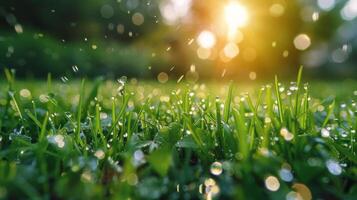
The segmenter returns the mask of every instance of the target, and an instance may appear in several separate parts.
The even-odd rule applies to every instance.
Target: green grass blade
[[[76,141],[81,143],[82,144],[81,140],[80,139],[81,126],[82,112],[82,108],[83,100],[85,89],[85,79],[82,79],[80,88],[80,92],[79,101],[77,109],[77,116],[76,131]]]
[[[224,107],[223,118],[225,123],[229,123],[228,122],[230,116],[231,104],[233,93],[233,81],[231,81],[229,85],[228,93],[225,103]]]
[[[335,100],[333,100],[333,102],[329,105],[328,109],[327,114],[324,121],[323,122],[322,127],[325,127],[327,124],[331,115],[332,115],[335,107]]]
[[[275,77],[275,88],[277,101],[278,105],[278,110],[280,123],[282,126],[284,118],[283,112],[283,108],[282,104],[281,95],[280,93],[278,79],[276,75]]]
[[[39,137],[39,141],[43,141],[44,140],[46,135],[46,132],[47,128],[46,130],[48,119],[49,114],[47,111],[46,114],[44,118],[43,122],[41,126],[41,131]]]

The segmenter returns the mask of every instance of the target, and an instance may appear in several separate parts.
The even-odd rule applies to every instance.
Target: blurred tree
[[[325,74],[357,77],[355,64],[357,60],[353,48],[357,47],[356,36],[357,0],[318,0],[314,1],[304,0],[239,0],[225,0],[221,1],[211,0],[142,0],[88,0],[84,2],[77,0],[26,0],[13,0],[0,2],[0,27],[2,27],[0,35],[0,62],[1,68],[5,65],[20,69],[32,67],[34,73],[38,70],[41,75],[45,66],[53,65],[50,58],[44,58],[48,49],[55,51],[56,62],[62,62],[66,67],[55,67],[56,75],[66,71],[69,66],[75,64],[88,65],[88,74],[98,74],[98,64],[111,67],[99,69],[104,75],[109,68],[119,74],[128,73],[137,76],[148,73],[137,73],[134,69],[143,69],[147,72],[150,65],[154,76],[162,71],[178,76],[184,75],[192,69],[192,64],[201,77],[219,77],[223,75],[232,78],[244,79],[267,78],[277,73],[287,76],[295,74],[298,66],[302,64],[306,66],[307,70],[318,75]],[[91,54],[95,49],[98,60],[88,58],[65,59],[71,54],[76,55]],[[120,51],[122,55],[121,60],[113,55],[112,51]],[[126,48],[130,53],[129,57],[133,60],[123,59]],[[35,40],[40,36],[46,38],[46,42]],[[41,57],[43,63],[33,59]],[[137,56],[141,61],[135,65]],[[39,57],[27,56],[35,54]],[[20,35],[25,35],[26,40]],[[127,66],[135,66],[131,69]]]

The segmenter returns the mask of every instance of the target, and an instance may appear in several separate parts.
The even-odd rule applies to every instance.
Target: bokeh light
[[[306,34],[300,34],[295,37],[293,42],[296,49],[301,50],[301,51],[305,50],[310,47],[311,43],[310,37]]]
[[[349,0],[341,10],[341,14],[342,18],[349,21],[355,19],[357,16],[357,0]]]
[[[224,50],[223,50],[226,57],[231,59],[235,57],[239,54],[239,47],[234,43],[229,43],[225,45]]]
[[[197,50],[197,55],[200,59],[205,60],[203,59],[208,59],[211,55],[211,49],[199,47]]]
[[[216,43],[216,38],[214,34],[212,32],[205,30],[206,31],[202,31],[197,38],[197,42],[200,47],[205,48],[212,48]]]
[[[162,72],[158,74],[157,78],[160,83],[166,83],[167,82],[169,78],[167,73],[163,72]]]
[[[177,23],[182,19],[189,13],[191,5],[191,0],[178,0],[180,1],[174,0],[168,0],[166,1],[162,1],[159,7],[162,16],[163,16],[166,23],[171,25]]]
[[[301,199],[306,200],[310,200],[312,199],[312,195],[310,190],[305,184],[299,183],[294,183],[292,187],[295,191],[295,192],[299,194],[300,197],[301,195]]]
[[[280,186],[280,183],[278,179],[274,176],[268,176],[265,180],[265,185],[267,189],[274,192],[278,190],[279,190]]]
[[[317,3],[319,7],[323,10],[328,11],[334,8],[335,4],[335,0],[317,0]]]
[[[140,13],[139,12],[135,13],[132,17],[132,20],[133,24],[139,26],[143,24],[144,22],[144,16]]]
[[[275,17],[279,17],[283,15],[285,11],[285,7],[281,4],[277,3],[273,4],[272,4],[269,9],[270,14]]]

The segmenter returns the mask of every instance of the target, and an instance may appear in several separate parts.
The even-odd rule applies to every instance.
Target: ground
[[[6,80],[0,80],[0,199],[129,199],[235,199],[355,199],[357,195],[356,138],[357,118],[356,114],[357,82],[352,80],[340,82],[313,81],[306,85],[300,76],[296,80],[279,82],[278,78],[270,83],[244,82],[223,82],[182,83],[170,82],[164,84],[133,79],[118,81],[89,80],[47,81],[16,81],[9,72]]]

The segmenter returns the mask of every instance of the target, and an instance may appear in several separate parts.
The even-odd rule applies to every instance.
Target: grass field
[[[11,72],[6,71],[6,79],[0,81],[0,199],[288,199],[357,199],[357,159],[356,152],[357,106],[357,81],[333,82],[315,81],[305,85],[300,73],[293,82],[281,83],[276,79],[269,83],[209,83],[205,84],[175,83],[161,84],[154,82],[130,80],[126,81],[122,79],[118,82],[97,80],[88,81],[70,80],[66,83],[55,81],[16,81]]]

